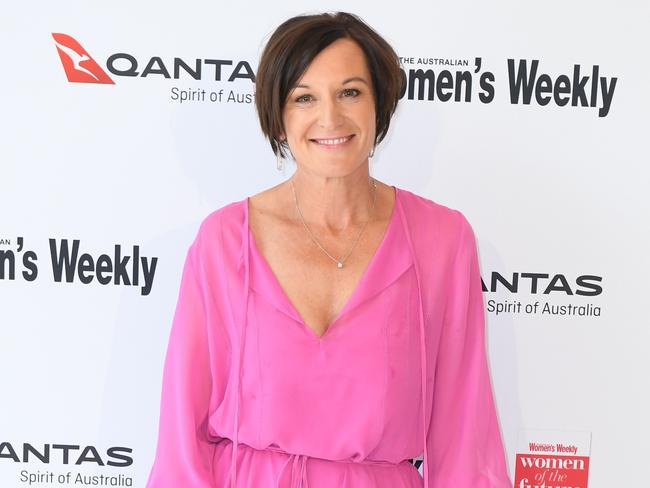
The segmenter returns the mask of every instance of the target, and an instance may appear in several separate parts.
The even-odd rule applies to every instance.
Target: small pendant
[[[337,262],[337,267],[339,268],[343,268],[343,263],[341,262]]]

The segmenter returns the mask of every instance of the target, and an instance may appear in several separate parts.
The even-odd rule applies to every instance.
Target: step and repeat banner
[[[487,347],[499,418],[514,486],[524,488],[646,486],[650,400],[647,373],[650,369],[650,321],[646,289],[650,268],[649,69],[647,60],[649,7],[647,2],[469,2],[302,2],[286,0],[278,4],[239,2],[45,2],[6,5],[0,29],[2,59],[0,140],[0,487],[144,486],[153,459],[157,433],[162,367],[185,255],[202,219],[211,211],[288,179],[296,166],[289,162],[281,173],[259,129],[254,106],[255,71],[261,50],[273,29],[290,16],[343,9],[361,16],[393,45],[401,59],[405,88],[389,134],[370,161],[372,176],[463,212],[474,228],[478,241],[487,323]]]

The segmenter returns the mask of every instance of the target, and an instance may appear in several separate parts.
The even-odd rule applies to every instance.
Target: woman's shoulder
[[[434,231],[438,238],[442,236],[457,236],[466,233],[469,229],[471,232],[471,226],[466,216],[461,210],[449,206],[422,195],[417,194],[405,189],[398,188],[401,203],[410,225],[422,229],[428,229]]]
[[[244,222],[247,199],[245,199],[230,202],[209,212],[201,221],[199,229],[200,232],[209,232],[227,227],[241,228]]]
[[[216,253],[238,252],[241,246],[247,199],[242,199],[225,204],[211,211],[201,219],[195,236],[193,245],[199,248],[197,251],[213,255]]]
[[[446,205],[424,196],[416,194],[406,190],[401,190],[400,199],[414,247],[416,256],[420,256],[420,261],[423,270],[433,273],[442,266],[461,263],[455,258],[460,255],[469,257],[476,251],[476,238],[472,227],[464,213],[458,209]]]

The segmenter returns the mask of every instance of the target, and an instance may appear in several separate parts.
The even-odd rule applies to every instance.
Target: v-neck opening
[[[310,335],[311,334],[317,341],[322,341],[328,336],[333,325],[336,324],[352,305],[366,282],[371,270],[375,267],[380,255],[383,254],[388,238],[393,231],[394,233],[395,222],[397,218],[397,209],[399,193],[398,188],[392,185],[394,196],[393,206],[387,227],[386,228],[379,244],[365,268],[352,292],[334,318],[327,326],[324,333],[320,336],[309,326],[288,296],[270,265],[257,246],[253,233],[250,227],[249,216],[249,209],[250,197],[246,197],[245,202],[245,220],[249,237],[250,247],[251,251],[254,252],[274,284],[286,305],[290,310],[294,319],[300,322]]]

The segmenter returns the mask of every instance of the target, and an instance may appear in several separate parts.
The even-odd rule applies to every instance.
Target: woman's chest
[[[388,221],[377,221],[367,226],[363,233],[339,239],[326,239],[321,242],[311,240],[305,233],[303,228],[292,228],[276,226],[259,233],[257,239],[252,229],[250,236],[252,254],[259,266],[264,267],[270,279],[276,281],[284,296],[301,318],[303,322],[317,337],[322,337],[337,318],[360,285],[363,276],[374,260],[381,259],[379,249],[388,226]]]
[[[248,406],[276,428],[308,429],[326,438],[328,432],[345,430],[353,434],[379,436],[390,419],[415,418],[420,399],[420,354],[417,293],[412,265],[384,289],[346,309],[321,339],[286,309],[259,293],[250,293],[243,363],[242,388],[243,398],[249,401]]]

